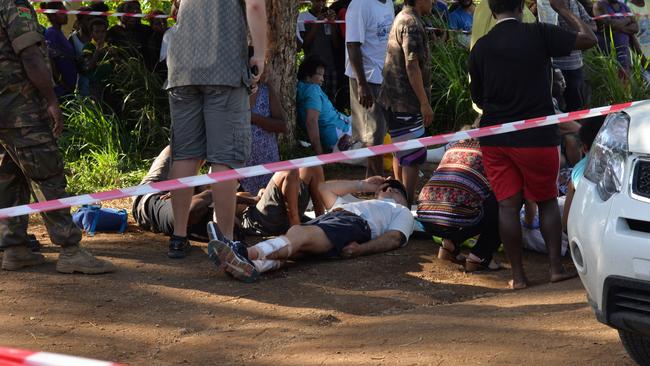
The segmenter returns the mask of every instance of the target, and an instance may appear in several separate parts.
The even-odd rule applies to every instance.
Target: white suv
[[[598,320],[618,330],[620,338],[631,357],[641,365],[650,365],[650,102],[645,102],[618,113],[609,115],[593,143],[585,172],[577,187],[569,215],[568,232],[571,254]]]

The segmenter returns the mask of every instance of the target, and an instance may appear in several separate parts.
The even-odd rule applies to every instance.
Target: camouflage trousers
[[[4,208],[19,205],[28,204],[32,194],[39,201],[55,199],[65,197],[66,180],[64,174],[64,165],[56,143],[48,124],[44,123],[42,125],[17,128],[0,128],[0,208]],[[72,221],[69,209],[41,213],[49,235],[52,242],[62,246],[77,245],[81,239],[81,232]],[[8,247],[26,245],[29,241],[27,234],[29,216],[23,216],[0,220],[0,249]]]

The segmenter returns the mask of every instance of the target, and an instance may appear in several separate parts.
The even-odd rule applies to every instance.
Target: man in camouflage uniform
[[[64,197],[66,184],[63,171],[64,167],[55,139],[62,132],[63,126],[62,116],[54,90],[44,42],[43,29],[37,22],[35,12],[27,0],[0,0],[0,209],[29,203],[30,191],[41,201]],[[80,272],[90,274],[106,273],[115,270],[110,262],[98,259],[79,246],[81,232],[73,223],[68,209],[44,213],[43,218],[52,242],[62,246],[56,270],[65,273]],[[28,215],[0,221],[0,249],[4,249],[2,269],[14,270],[43,263],[45,259],[43,255],[31,252],[27,247],[28,239],[27,235]]]

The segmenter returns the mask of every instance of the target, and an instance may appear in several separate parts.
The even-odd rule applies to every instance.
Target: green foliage
[[[119,128],[119,124],[114,114],[106,108],[103,108],[90,98],[79,97],[65,102],[62,107],[66,121],[66,131],[59,140],[59,144],[67,160],[73,161],[90,152],[105,149],[112,151],[121,151],[121,145]]]
[[[66,162],[68,183],[67,189],[70,194],[78,194],[109,190],[119,187],[124,187],[137,185],[146,172],[146,168],[142,166],[138,167],[131,164],[125,155],[109,148],[92,150],[76,160]]]
[[[477,115],[473,109],[469,89],[469,81],[467,69],[467,63],[469,54],[468,50],[453,40],[436,44],[432,49],[432,107],[435,114],[434,121],[431,128],[433,133],[456,131],[465,125],[473,123]]]
[[[123,149],[125,139],[124,134],[119,128],[120,122],[113,112],[105,106],[101,106],[90,98],[79,97],[70,100],[62,105],[66,122],[66,129],[59,142],[66,163],[68,183],[68,192],[74,194],[89,193],[137,184],[147,170],[149,161],[137,153],[133,155],[125,154]],[[126,139],[127,145],[131,142]]]
[[[169,132],[170,120],[168,99],[163,87],[163,80],[158,74],[150,72],[146,67],[143,59],[138,55],[129,55],[122,50],[122,55],[116,58],[110,88],[114,98],[118,99],[116,108],[121,122],[121,138],[123,142],[124,152],[132,156],[155,156],[169,142]]]
[[[607,53],[602,52],[600,49],[594,48],[584,53],[584,61],[587,81],[591,88],[591,106],[598,107],[612,104],[638,100],[648,99],[650,95],[648,88],[648,83],[645,77],[645,71],[648,66],[647,62],[644,63],[640,55],[633,53],[631,55],[631,69],[627,81],[623,82],[620,76],[620,67],[615,52]]]
[[[106,101],[114,107],[98,103],[91,98],[76,97],[61,105],[66,119],[66,130],[60,140],[60,145],[67,163],[68,191],[73,194],[94,192],[137,184],[147,170],[151,158],[155,157],[169,141],[169,129],[170,121],[167,97],[162,87],[162,81],[159,76],[148,71],[141,58],[122,53],[115,62],[111,84],[108,88],[110,96]]]

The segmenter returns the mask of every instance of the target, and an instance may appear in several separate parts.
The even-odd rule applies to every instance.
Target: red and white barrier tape
[[[0,219],[66,208],[108,200],[119,199],[165,191],[170,191],[221,182],[231,180],[251,177],[300,168],[318,166],[327,164],[414,149],[471,138],[475,138],[500,134],[571,121],[617,112],[636,104],[643,103],[639,101],[620,104],[524,120],[492,126],[400,142],[390,144],[296,159],[254,166],[159,182],[103,192],[82,195],[2,209],[0,209]]]
[[[55,9],[35,9],[37,13],[52,14],[85,15],[111,17],[124,17],[151,18],[168,19],[172,16],[165,14],[160,14],[154,15],[139,13],[128,13],[110,12],[88,11]],[[633,16],[642,17],[648,17],[650,14],[622,13],[611,13],[593,17],[594,20],[602,19],[612,17],[629,17]],[[299,20],[298,23],[311,24],[317,24],[321,23],[330,24],[345,24],[345,20]],[[426,29],[460,32],[469,34],[472,32],[450,29],[429,27]],[[37,0],[32,2],[36,3],[40,2],[44,3],[53,2],[60,2],[60,0]]]
[[[70,10],[48,9],[35,9],[35,11],[39,13],[50,14],[58,14],[81,15],[97,16],[114,17],[125,17],[148,18],[155,18],[166,19],[171,17],[165,14],[152,15],[139,13],[126,13],[110,12],[90,11]]]
[[[121,366],[120,364],[109,362],[77,357],[63,355],[45,352],[38,352],[9,348],[0,347],[0,365],[5,366]]]
[[[311,24],[345,24],[346,20],[299,20],[298,23]],[[431,27],[426,27],[427,30],[446,31],[453,32],[457,32],[467,34],[471,34],[471,32],[462,30],[454,29],[441,28]]]

